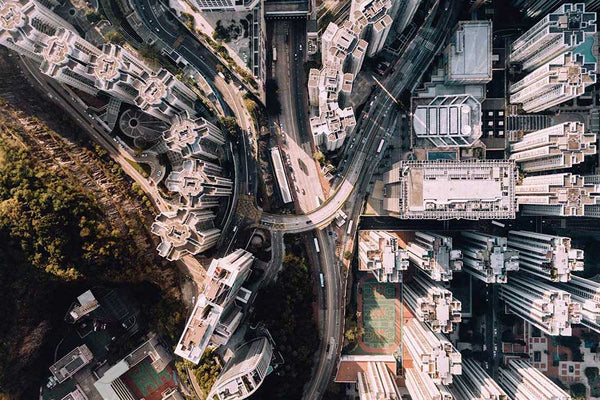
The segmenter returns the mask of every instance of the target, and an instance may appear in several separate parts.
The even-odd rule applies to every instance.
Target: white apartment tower
[[[362,38],[368,42],[367,56],[371,57],[382,49],[391,28],[393,20],[389,13],[393,6],[393,0],[356,0],[351,2],[351,8],[349,18],[350,22],[357,26],[354,30],[360,29]]]
[[[474,277],[481,280],[486,283],[506,283],[508,272],[519,270],[520,257],[518,251],[508,248],[508,244],[507,238],[470,231],[462,231],[460,238],[460,247],[463,257],[463,264],[465,271]]]
[[[263,382],[267,374],[273,353],[273,347],[267,338],[261,337],[244,344],[235,350],[234,355],[226,364],[213,386],[207,398],[213,400],[242,400],[247,398],[257,391]]]
[[[474,399],[481,400],[508,400],[509,398],[502,388],[491,378],[478,362],[470,359],[462,359],[462,374],[454,377],[452,385],[448,387],[453,396],[454,400],[470,400]]]
[[[413,361],[414,368],[419,370],[430,377],[435,384],[442,384],[446,385],[452,383],[454,375],[460,375],[462,362],[461,355],[447,339],[444,335],[432,332],[426,325],[414,319],[412,319],[402,327],[403,334],[402,337],[403,346],[407,350]]]
[[[462,254],[460,250],[453,249],[452,242],[452,238],[432,232],[424,231],[418,231],[414,233],[414,239],[410,240],[407,245],[406,250],[409,256],[409,260],[418,268],[435,281],[448,281],[452,279],[453,271],[460,271],[463,265]]]
[[[500,298],[505,301],[507,309],[538,328],[549,335],[571,336],[573,324],[581,323],[581,305],[571,298],[570,294],[533,277],[515,276],[510,279],[508,283],[500,286]]]
[[[233,181],[223,176],[223,171],[221,167],[210,162],[197,159],[185,159],[180,170],[172,171],[168,176],[165,182],[167,189],[178,194],[179,194],[179,204],[188,207],[196,209],[202,209],[218,207],[220,202],[231,196],[233,192]]]
[[[403,299],[418,320],[427,324],[433,332],[449,333],[453,331],[454,324],[461,322],[462,318],[461,313],[461,302],[453,297],[452,292],[431,281],[421,274],[417,273],[413,277],[411,281],[406,282],[403,286]]]
[[[518,400],[571,400],[571,396],[557,386],[551,379],[535,368],[527,361],[522,360],[510,360],[507,367],[499,368],[498,382],[511,399]]]
[[[138,95],[134,100],[136,105],[142,110],[159,119],[169,122],[172,117],[179,113],[186,111],[195,115],[194,104],[197,98],[194,92],[174,77],[171,73],[164,69],[162,69],[155,73],[144,72],[135,85],[138,90]]]
[[[418,368],[407,368],[405,371],[405,378],[406,386],[412,400],[456,400],[449,391],[446,386],[434,383],[430,376],[423,372]]]
[[[216,160],[222,147],[225,142],[225,138],[221,130],[213,124],[202,118],[192,118],[188,111],[176,115],[172,118],[170,128],[164,131],[162,136],[168,149],[180,154],[183,158],[192,157],[199,157],[211,160]]]
[[[568,282],[572,277],[571,272],[578,271],[582,271],[584,267],[583,261],[584,257],[583,251],[571,247],[571,239],[567,237],[563,237],[537,233],[528,231],[510,231],[508,238],[508,247],[520,253],[520,263],[521,271],[526,272],[536,277],[556,282]]]
[[[569,292],[572,299],[581,305],[581,309],[582,319],[581,324],[599,333],[600,333],[600,283],[587,279],[572,275],[570,281],[565,283],[558,283],[557,287],[562,290]]]
[[[511,46],[510,60],[514,63],[521,63],[524,70],[530,70],[538,67],[546,63],[558,55],[574,49],[584,43],[588,38],[592,38],[596,32],[596,12],[585,12],[585,3],[567,3],[550,13],[517,39]]]
[[[135,99],[138,94],[136,87],[136,83],[139,77],[149,70],[142,60],[139,59],[128,51],[119,46],[108,43],[103,46],[101,55],[91,58],[90,65],[86,67],[91,70],[95,78],[97,88],[117,98],[130,104],[135,104]]]
[[[394,374],[389,370],[384,362],[378,361],[368,361],[366,371],[358,373],[357,380],[357,388],[359,396],[359,400],[378,400],[382,399],[391,400],[400,400],[401,396],[398,387],[396,383]]]
[[[364,271],[370,271],[376,278],[380,282],[386,282],[397,283],[402,281],[402,271],[406,270],[409,264],[408,255],[406,251],[398,247],[398,238],[393,234],[383,231],[367,231],[359,233],[359,251],[358,255],[359,261],[359,270]]]
[[[519,211],[524,215],[571,216],[581,216],[600,217],[597,204],[600,204],[600,184],[596,183],[596,176],[585,177],[568,173],[559,173],[557,174],[525,177],[515,190]]]
[[[517,142],[510,146],[510,159],[516,161],[525,173],[536,172],[569,168],[584,161],[585,156],[597,154],[596,141],[596,133],[585,133],[584,123],[578,122],[565,122],[532,133],[526,134]]]
[[[583,94],[587,87],[596,84],[596,77],[597,61],[591,61],[591,49],[588,55],[574,51],[561,54],[552,59],[529,74],[519,81],[509,86],[510,104],[521,104],[524,111],[528,113],[536,113],[560,104]]]
[[[177,209],[179,210],[163,212],[157,216],[151,227],[152,233],[160,237],[161,241],[157,248],[159,255],[166,258],[170,261],[178,260],[187,255],[195,255],[212,247],[216,244],[220,235],[220,230],[214,227],[214,221],[215,215],[211,211],[205,210],[191,210],[183,208]]]
[[[50,37],[54,35],[60,28],[75,30],[72,26],[36,0],[0,0],[0,45],[5,46],[18,53],[41,62],[42,56],[39,51],[39,46]]]
[[[238,249],[232,253],[220,259],[214,259],[208,269],[203,290],[199,296],[191,316],[188,321],[174,353],[196,364],[200,361],[206,347],[210,344],[217,346],[226,344],[241,322],[242,316],[242,308],[235,302],[246,303],[250,297],[250,292],[241,286],[249,275],[255,258],[252,254],[242,249]]]
[[[235,11],[239,12],[246,11],[253,9],[259,2],[259,0],[194,0],[194,4],[198,7],[198,9],[204,12],[210,12]]]

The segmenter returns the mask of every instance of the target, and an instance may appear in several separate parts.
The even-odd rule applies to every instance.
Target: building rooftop
[[[450,161],[402,161],[393,166],[384,176],[385,191],[384,208],[389,211],[398,213],[401,218],[449,219],[456,218],[474,219],[499,218],[514,218],[516,210],[515,201],[516,167],[513,161],[462,161],[458,162]]]
[[[491,21],[461,21],[447,52],[448,56],[448,74],[447,79],[450,81],[458,81],[462,82],[469,81],[486,82],[492,80],[492,25]]]

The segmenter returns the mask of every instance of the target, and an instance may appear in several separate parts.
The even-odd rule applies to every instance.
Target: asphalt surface
[[[360,214],[362,202],[374,170],[373,165],[379,162],[382,155],[376,151],[381,139],[389,139],[397,112],[395,100],[378,89],[372,96],[372,103],[365,110],[360,118],[356,133],[355,152],[350,155],[350,162],[342,182],[333,196],[317,210],[306,215],[280,216],[269,214],[263,216],[262,223],[289,232],[298,232],[327,224],[332,220],[339,209],[349,200],[354,204],[349,218],[357,221]],[[321,339],[319,358],[316,370],[311,381],[307,384],[304,398],[308,400],[317,400],[321,398],[329,382],[337,357],[326,357],[326,343],[333,337],[337,344],[336,354],[339,353],[342,336],[343,301],[344,297],[340,268],[335,259],[335,248],[330,245],[331,237],[321,230],[317,230],[316,236],[321,248],[321,267],[324,275],[326,288],[326,307],[324,329]],[[437,2],[403,55],[396,63],[394,73],[386,80],[388,89],[396,99],[404,90],[413,88],[426,70],[445,41],[446,36],[452,29],[458,17],[459,1],[449,11],[439,7]],[[394,118],[387,118],[393,114]],[[341,243],[345,243],[345,236]]]

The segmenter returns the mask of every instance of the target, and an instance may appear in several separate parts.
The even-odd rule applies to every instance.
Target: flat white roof
[[[492,25],[491,21],[464,21],[459,23],[459,27],[455,35],[455,41],[451,46],[449,54],[449,80],[491,80],[492,74]]]

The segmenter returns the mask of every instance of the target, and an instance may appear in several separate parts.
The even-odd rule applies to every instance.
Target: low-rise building
[[[50,371],[58,383],[61,383],[70,378],[76,373],[92,361],[93,355],[86,344],[77,347],[50,366]]]

